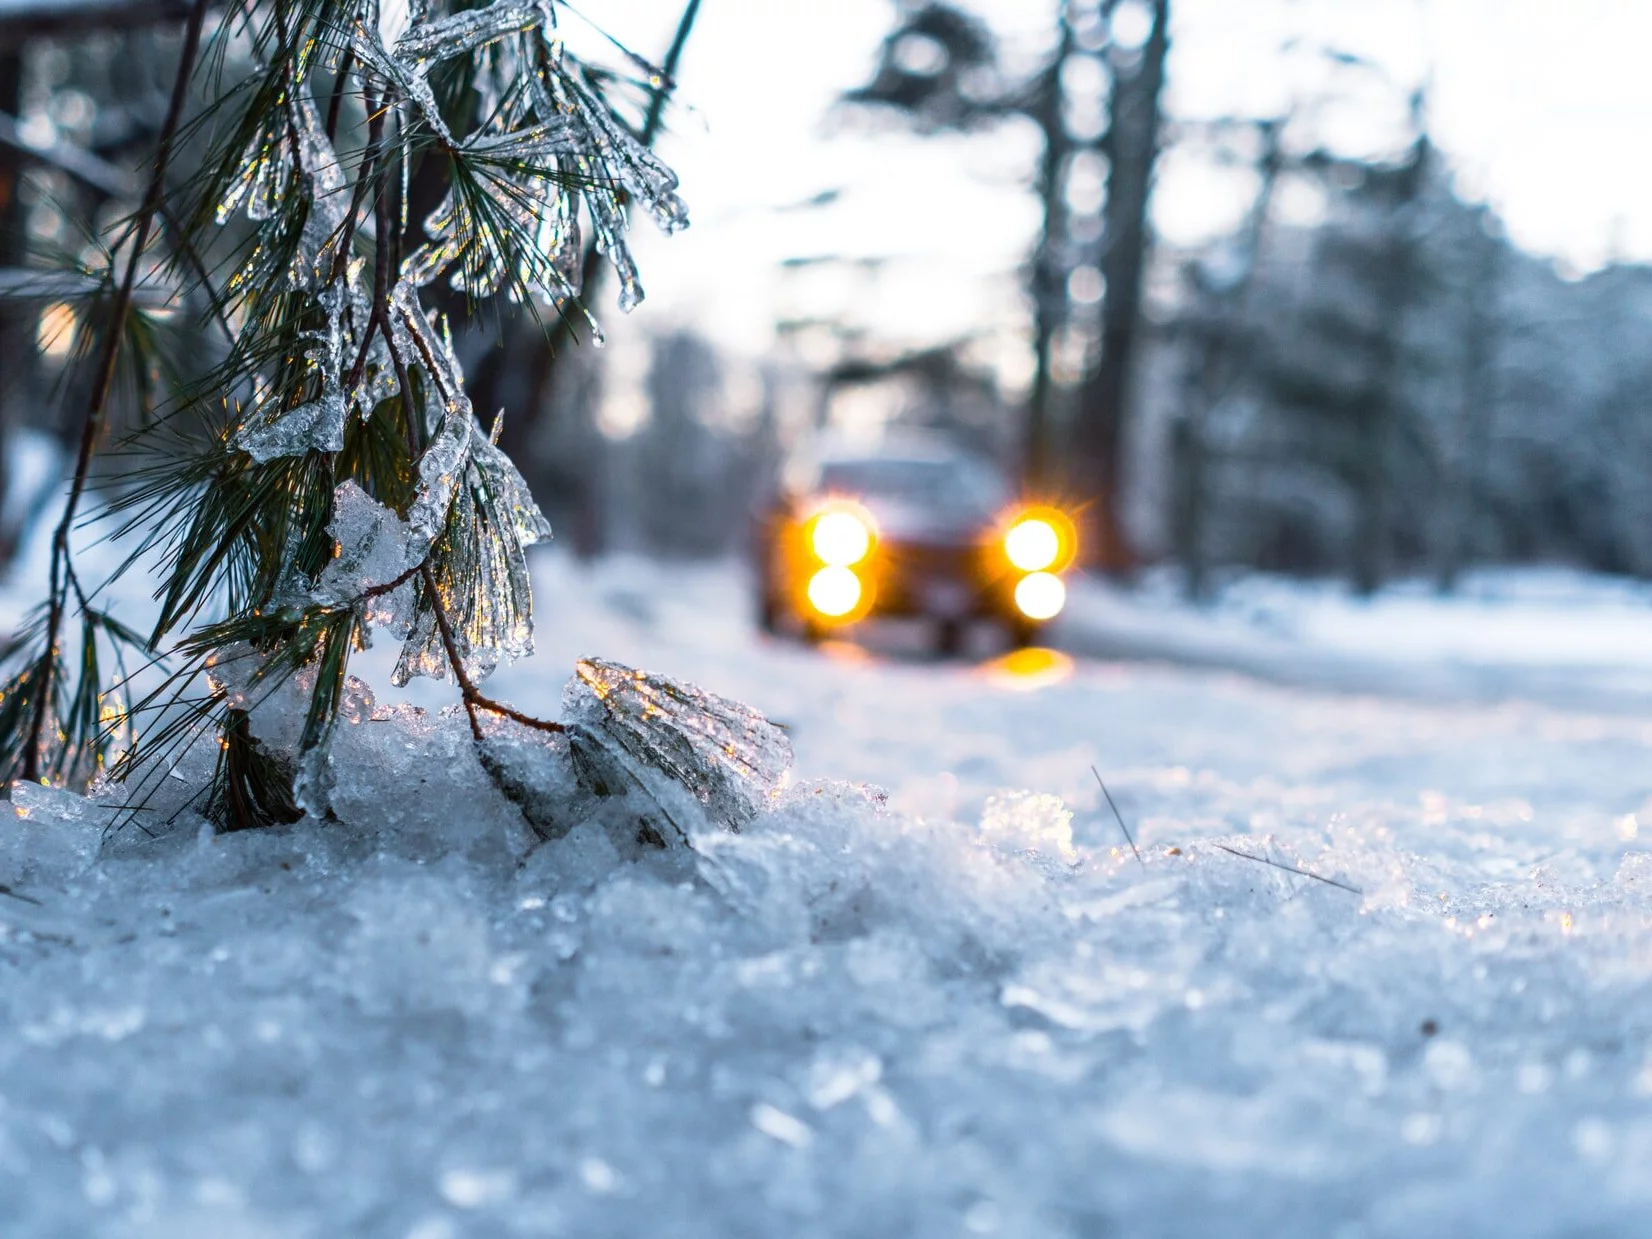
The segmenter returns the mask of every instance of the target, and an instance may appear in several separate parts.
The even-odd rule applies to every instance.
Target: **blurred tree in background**
[[[1326,139],[1309,98],[1276,115],[1188,119],[1167,111],[1166,78],[1176,70],[1169,5],[1161,0],[1050,0],[1047,33],[1029,55],[961,2],[901,0],[863,80],[843,94],[847,113],[919,134],[1035,135],[1025,175],[1039,212],[1022,271],[1031,372],[1020,408],[1010,407],[971,337],[897,343],[838,320],[781,321],[775,357],[742,359],[677,324],[624,350],[593,350],[584,318],[545,312],[551,303],[487,302],[439,280],[426,293],[452,325],[453,349],[483,420],[505,408],[500,438],[571,549],[711,557],[742,546],[748,511],[793,437],[847,414],[939,429],[1023,470],[1030,486],[1094,499],[1088,541],[1097,566],[1174,558],[1196,597],[1246,568],[1343,575],[1367,591],[1397,573],[1425,573],[1447,588],[1476,563],[1539,559],[1652,576],[1652,525],[1644,478],[1652,463],[1643,339],[1652,317],[1647,269],[1620,263],[1580,279],[1510,244],[1493,209],[1463,200],[1429,127],[1427,84],[1385,80],[1400,137],[1386,150],[1350,153]],[[0,437],[9,464],[0,473],[0,555],[49,507],[96,383],[95,348],[110,322],[111,241],[139,207],[166,110],[184,8],[169,0],[16,2],[0,12]],[[212,282],[195,269],[254,235],[238,216],[212,255],[178,245],[185,221],[160,219],[128,311],[134,350],[119,350],[99,432],[112,443],[154,418],[162,389],[221,365],[229,348]],[[1153,184],[1164,151],[1249,172],[1253,197],[1229,233],[1179,247],[1155,234]],[[590,69],[608,122],[646,148],[666,130],[675,69],[696,30],[698,3],[672,8],[657,81],[622,67]],[[446,192],[438,161],[416,162],[407,188],[410,241]],[[1357,50],[1304,49],[1328,59],[1327,98],[1382,76]],[[570,272],[589,295],[603,275],[597,235],[586,229]],[[200,171],[205,133],[187,132],[174,155],[179,182]],[[450,85],[439,102],[460,123],[475,122],[477,99]],[[113,482],[135,461],[122,451],[96,456],[93,470]],[[789,277],[873,260],[811,254]],[[358,132],[366,115],[353,94],[341,101],[339,123]],[[223,63],[233,75],[252,63],[246,44],[229,44]],[[829,348],[788,348],[812,332]],[[876,295],[865,271],[845,285]]]
[[[897,111],[921,132],[969,131],[1019,117],[1036,125],[1042,141],[1036,185],[1043,221],[1028,268],[1028,288],[1033,310],[1034,375],[1026,413],[1023,460],[1027,482],[1036,489],[1066,486],[1087,499],[1087,554],[1093,564],[1117,572],[1133,562],[1121,511],[1126,479],[1124,436],[1151,238],[1147,212],[1161,129],[1161,96],[1169,47],[1170,0],[1105,0],[1054,4],[1055,47],[1031,77],[1013,78],[1002,72],[991,29],[965,9],[935,0],[905,1],[883,45],[872,81],[844,96],[849,103]],[[1060,391],[1058,353],[1079,353],[1082,381],[1065,393]],[[1087,177],[1101,180],[1102,193],[1089,196],[1081,185]]]

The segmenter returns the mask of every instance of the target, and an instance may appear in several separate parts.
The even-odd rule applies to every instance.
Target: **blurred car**
[[[787,463],[778,492],[760,514],[755,542],[758,619],[767,632],[797,630],[808,640],[820,640],[835,629],[871,617],[919,617],[933,622],[935,647],[942,653],[958,652],[972,620],[1001,623],[1016,646],[1034,644],[1041,628],[1064,608],[1067,593],[1062,575],[1076,557],[1074,522],[1055,507],[1017,502],[1005,476],[984,461],[939,441],[905,439],[870,450],[806,450]]]

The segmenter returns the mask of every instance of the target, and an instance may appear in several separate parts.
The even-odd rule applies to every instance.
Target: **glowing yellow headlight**
[[[820,561],[832,567],[846,568],[864,559],[872,548],[872,532],[867,522],[855,513],[847,510],[835,509],[824,512],[814,519],[810,532],[810,545]]]
[[[1062,551],[1062,538],[1050,521],[1039,517],[1026,517],[1014,524],[1005,535],[1004,544],[1005,553],[1015,567],[1025,572],[1039,572],[1049,569],[1060,558]]]
[[[1014,590],[1014,600],[1017,607],[1027,618],[1037,621],[1051,620],[1063,610],[1066,599],[1066,588],[1060,577],[1048,572],[1034,572],[1021,580]]]
[[[860,603],[863,590],[859,578],[849,568],[839,565],[831,565],[818,570],[809,580],[806,592],[810,605],[821,615],[830,618],[840,618],[851,614]]]

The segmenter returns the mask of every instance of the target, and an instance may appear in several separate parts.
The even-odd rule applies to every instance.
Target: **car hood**
[[[954,546],[973,544],[980,538],[989,522],[963,514],[938,511],[931,507],[887,499],[863,500],[863,505],[874,520],[881,540],[886,542]]]

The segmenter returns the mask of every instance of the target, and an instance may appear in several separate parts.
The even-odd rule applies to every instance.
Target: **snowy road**
[[[486,785],[458,724],[368,723],[349,742],[373,764],[340,795],[340,822],[246,836],[123,838],[93,861],[97,816],[69,797],[39,795],[0,849],[0,880],[39,904],[0,897],[0,1233],[8,1236],[301,1237],[622,1236],[1639,1235],[1652,1231],[1652,712],[1377,698],[1268,685],[1234,675],[1058,658],[953,665],[838,646],[822,654],[752,638],[727,573],[606,564],[591,574],[552,558],[540,564],[541,655],[494,682],[520,705],[548,710],[575,656],[597,652],[749,701],[791,729],[798,782],[772,814],[690,857],[622,861],[604,835],[580,831],[519,863],[508,842],[515,812]],[[1137,830],[1146,864],[1137,866],[1100,800],[1094,763]],[[1239,858],[1217,844],[1336,878],[1358,894]],[[823,779],[880,784],[888,805],[851,786]]]

